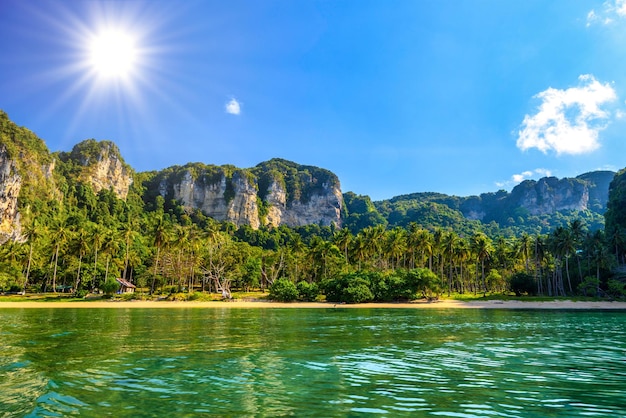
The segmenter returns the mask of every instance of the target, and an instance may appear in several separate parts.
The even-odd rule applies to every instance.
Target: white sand
[[[566,309],[626,310],[626,302],[613,302],[605,301],[593,302],[557,301],[535,302],[513,301],[500,301],[496,300],[463,302],[454,300],[442,300],[433,302],[419,301],[408,303],[378,303],[356,304],[340,304],[320,302],[305,302],[283,303],[263,301],[220,301],[204,302],[184,301],[180,302],[174,301],[110,301],[46,302],[29,301],[11,302],[0,302],[0,309],[11,308],[144,308],[331,308],[368,308],[377,309],[382,308],[453,309]]]

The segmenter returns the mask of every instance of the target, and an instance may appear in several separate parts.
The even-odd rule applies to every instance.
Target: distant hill
[[[352,202],[369,202],[369,198],[348,193],[344,195],[348,215],[344,224],[354,230],[366,226],[364,219],[369,219],[372,223],[406,227],[413,222],[425,228],[452,228],[460,232],[471,233],[479,229],[483,229],[492,234],[502,233],[516,235],[522,232],[533,233],[547,233],[557,226],[566,224],[570,220],[576,218],[583,220],[591,231],[603,227],[609,192],[609,185],[616,174],[611,171],[594,171],[571,178],[544,177],[538,180],[525,180],[509,192],[502,190],[492,193],[484,193],[477,196],[461,197],[432,192],[402,195],[386,200],[371,202],[365,205]]]

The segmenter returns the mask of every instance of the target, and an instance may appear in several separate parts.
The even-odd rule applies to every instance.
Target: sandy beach
[[[626,302],[594,301],[579,302],[566,300],[535,302],[490,300],[465,302],[454,300],[443,300],[430,302],[424,301],[416,301],[408,303],[378,303],[356,304],[340,304],[321,302],[304,302],[284,303],[264,301],[219,301],[205,302],[183,301],[106,301],[44,302],[31,301],[9,302],[0,302],[0,309],[15,308],[23,309],[34,308],[157,308],[206,308],[210,309],[251,308],[312,308],[333,309],[344,308],[353,309],[358,308],[379,309],[516,309],[609,310],[626,310]]]

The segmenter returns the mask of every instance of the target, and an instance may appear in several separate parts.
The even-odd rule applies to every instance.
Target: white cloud
[[[552,171],[544,168],[537,168],[533,170],[528,170],[518,174],[513,174],[510,179],[511,180],[497,182],[495,183],[497,187],[509,187],[514,186],[520,183],[525,180],[533,178],[548,177],[552,176]]]
[[[616,18],[626,18],[626,0],[617,0],[609,1],[611,0],[604,2],[602,10],[598,11],[593,9],[587,13],[587,25],[588,27],[596,23],[600,23],[606,25],[613,23]]]
[[[522,182],[522,181],[531,176],[532,176],[533,173],[530,171],[526,171],[519,174],[513,174],[511,178],[513,182],[518,183]]]
[[[241,114],[241,104],[235,98],[231,98],[231,99],[225,106],[225,111],[230,114],[237,115]]]
[[[616,100],[616,93],[609,83],[602,84],[591,75],[580,75],[579,80],[579,85],[565,90],[550,88],[534,96],[542,101],[534,115],[525,115],[518,134],[517,147],[524,151],[535,147],[544,153],[551,150],[559,154],[581,154],[593,151],[599,147],[598,135],[600,131],[606,127],[606,123],[610,116],[609,112],[601,108],[603,104]]]

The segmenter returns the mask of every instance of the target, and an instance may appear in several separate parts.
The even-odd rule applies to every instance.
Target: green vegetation
[[[499,192],[465,199],[433,193],[402,196],[382,202],[372,202],[369,197],[345,193],[345,227],[311,225],[294,228],[283,226],[254,228],[215,221],[198,210],[188,209],[173,199],[172,186],[187,176],[208,185],[225,184],[225,198],[232,199],[238,178],[258,186],[262,202],[273,181],[285,186],[288,205],[296,199],[304,201],[321,188],[336,185],[337,177],[326,170],[275,159],[248,170],[195,163],[158,172],[136,173],[125,200],[109,189],[95,192],[84,176],[85,164],[102,155],[102,149],[122,161],[116,146],[109,142],[84,141],[68,153],[49,154],[42,141],[29,131],[14,125],[0,112],[0,136],[8,156],[21,155],[13,159],[24,182],[19,198],[23,238],[0,245],[0,291],[5,292],[53,293],[70,292],[79,297],[96,292],[110,294],[117,289],[116,277],[124,278],[138,287],[137,293],[123,298],[159,297],[180,300],[214,300],[226,289],[238,297],[259,294],[278,300],[315,300],[320,297],[333,302],[397,301],[455,295],[473,297],[500,294],[537,295],[546,297],[601,296],[624,298],[624,260],[626,221],[626,176],[622,170],[611,184],[606,234],[598,225],[596,213],[572,212],[552,215],[553,222],[512,208],[513,193]],[[463,217],[464,210],[491,207],[492,213],[501,209],[502,216],[487,223]],[[268,206],[259,204],[260,215],[267,216]],[[592,180],[572,179],[573,186]],[[558,187],[551,179],[545,187]],[[503,217],[514,219],[509,225]],[[602,206],[601,197],[593,198]]]

